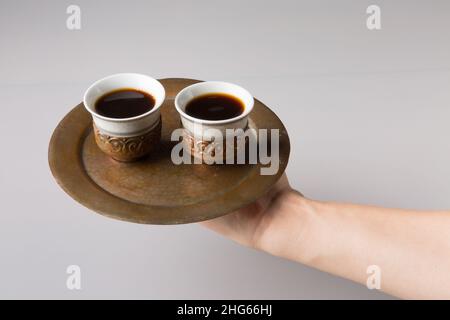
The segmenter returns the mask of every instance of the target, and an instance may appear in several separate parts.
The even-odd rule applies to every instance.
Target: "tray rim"
[[[92,120],[87,112],[84,116],[89,118],[85,128],[76,128],[82,131],[78,139],[76,147],[70,148],[67,152],[72,160],[77,159],[71,173],[83,173],[83,177],[78,177],[83,180],[82,184],[86,187],[86,183],[90,184],[90,191],[98,190],[103,196],[98,199],[94,199],[85,192],[78,190],[69,174],[68,170],[63,168],[58,158],[59,143],[58,139],[64,136],[67,124],[73,117],[82,116],[80,109],[84,107],[82,102],[70,110],[57,125],[52,134],[48,149],[48,160],[51,172],[58,185],[72,198],[83,206],[95,212],[113,219],[135,223],[146,224],[167,225],[193,223],[216,218],[227,214],[252,203],[262,196],[269,190],[271,185],[275,184],[284,172],[288,164],[290,152],[290,139],[284,124],[270,108],[255,98],[255,102],[265,107],[279,124],[280,129],[285,133],[280,139],[284,139],[284,150],[280,150],[280,164],[277,174],[269,176],[256,175],[256,179],[266,183],[256,184],[253,196],[244,197],[245,199],[229,205],[226,210],[219,210],[210,204],[215,202],[209,200],[209,206],[203,203],[184,206],[165,207],[161,206],[150,206],[132,202],[114,195],[102,188],[89,176],[84,165],[81,152],[84,142],[91,131]],[[194,210],[210,210],[210,213],[182,217],[170,218],[170,214],[176,213],[180,210],[186,211],[190,206]],[[188,85],[192,83],[203,82],[200,80],[181,78],[166,78],[158,80],[163,84],[179,82]],[[164,215],[165,210],[169,218],[149,218],[155,208]],[[99,200],[107,200],[112,202],[101,205]],[[130,212],[124,214],[123,210]],[[223,200],[226,204],[227,197]],[[230,192],[224,192],[229,196]],[[234,199],[229,199],[232,203]]]

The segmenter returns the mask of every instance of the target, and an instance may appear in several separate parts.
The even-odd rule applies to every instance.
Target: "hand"
[[[285,173],[279,180],[262,198],[251,204],[228,215],[200,223],[210,229],[243,245],[268,251],[274,250],[274,246],[269,244],[273,237],[277,238],[276,231],[279,230],[282,232],[285,224],[288,220],[287,215],[295,210],[290,211],[289,207],[294,204],[296,198],[301,198],[301,194],[291,189]]]

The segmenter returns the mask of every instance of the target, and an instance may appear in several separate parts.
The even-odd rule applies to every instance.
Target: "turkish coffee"
[[[153,96],[145,92],[135,89],[125,89],[115,90],[105,94],[98,99],[95,104],[95,110],[99,115],[111,118],[121,119],[122,118],[129,118],[138,116],[148,112],[155,106],[155,100]]]
[[[234,118],[240,115],[244,112],[244,103],[238,98],[228,94],[220,93],[210,93],[196,97],[187,103],[185,110],[186,114],[198,119],[209,120],[225,120]]]

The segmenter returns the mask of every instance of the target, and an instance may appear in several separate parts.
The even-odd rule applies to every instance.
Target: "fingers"
[[[265,210],[269,207],[277,195],[290,188],[286,174],[283,174],[277,182],[266,194],[256,201],[236,211],[221,217],[199,223],[203,226],[226,237],[230,238],[244,245],[251,245],[254,237],[255,231],[263,218]]]

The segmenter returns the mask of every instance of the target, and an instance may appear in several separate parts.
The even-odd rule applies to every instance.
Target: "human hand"
[[[203,222],[201,224],[214,231],[243,245],[271,252],[275,254],[278,241],[282,234],[289,233],[289,229],[285,229],[286,224],[292,219],[289,216],[298,212],[298,208],[295,208],[299,199],[302,198],[301,194],[290,187],[286,174],[284,174],[277,183],[262,197],[255,202],[230,214],[211,220]]]

